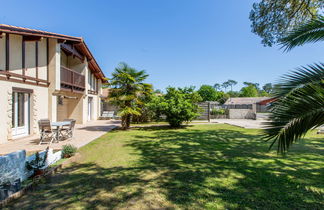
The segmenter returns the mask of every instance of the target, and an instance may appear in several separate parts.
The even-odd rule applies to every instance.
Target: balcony
[[[85,76],[80,73],[68,68],[61,66],[61,72],[60,76],[61,82],[61,89],[67,90],[72,92],[76,92],[83,93],[85,89]]]

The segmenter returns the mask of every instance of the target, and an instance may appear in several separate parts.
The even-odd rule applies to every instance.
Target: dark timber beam
[[[39,41],[43,38],[40,36],[23,36],[23,41],[27,42],[31,41],[29,42],[35,41]]]
[[[9,56],[10,52],[10,42],[9,44],[10,40],[10,37],[9,36],[11,35],[7,34],[6,35],[5,50],[6,63],[5,66],[6,69],[4,70],[9,71],[9,65],[10,63],[9,64],[10,58]]]
[[[47,38],[46,41],[46,61],[47,63],[46,62],[47,66],[47,82],[49,82],[49,38]]]
[[[71,56],[75,57],[79,58],[83,63],[84,61],[84,56],[75,48],[73,44],[62,43],[61,45],[61,49],[66,53],[68,54],[66,55],[73,55]]]
[[[36,73],[36,79],[38,79],[38,64],[39,66],[38,62],[39,63],[38,59],[39,61],[38,56],[38,41],[36,41],[35,46],[35,59]],[[38,81],[37,82],[38,84]]]

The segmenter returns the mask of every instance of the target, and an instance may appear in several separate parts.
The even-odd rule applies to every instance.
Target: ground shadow
[[[324,147],[324,142],[315,138],[308,144],[299,144],[285,157],[268,152],[268,144],[261,140],[261,135],[256,131],[251,133],[243,129],[234,128],[229,126],[221,129],[209,129],[203,130],[190,127],[186,129],[174,130],[159,126],[133,129],[134,135],[123,142],[123,147],[131,148],[140,156],[135,165],[119,167],[104,167],[94,162],[79,162],[67,168],[40,186],[32,193],[25,196],[15,203],[10,204],[9,208],[73,208],[79,206],[86,208],[100,208],[117,209],[124,208],[133,209],[144,208],[148,209],[169,208],[200,209],[204,208],[219,209],[319,209],[323,207],[324,171],[323,163]],[[118,133],[124,131],[113,131]]]

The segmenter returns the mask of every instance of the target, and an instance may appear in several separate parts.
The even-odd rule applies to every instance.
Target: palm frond
[[[266,134],[265,138],[269,140],[273,140],[272,146],[277,143],[277,148],[278,152],[283,152],[287,151],[291,144],[301,138],[309,130],[324,124],[324,84],[322,81],[321,83],[309,84],[303,86],[296,89],[291,93],[285,96],[280,98],[273,104],[270,117],[270,122],[266,124],[267,129],[265,130]]]
[[[297,90],[302,87],[311,84],[315,84],[320,83],[323,81],[324,77],[324,66],[323,62],[318,64],[310,65],[301,67],[299,68],[295,71],[290,72],[290,73],[283,76],[277,85],[276,84],[274,90],[273,95],[277,98],[279,98],[284,96]]]
[[[280,40],[280,43],[284,49],[284,51],[289,51],[295,47],[302,45],[306,43],[312,43],[324,40],[324,17],[322,16],[317,16],[319,17],[313,19],[297,28],[289,32],[288,35]]]

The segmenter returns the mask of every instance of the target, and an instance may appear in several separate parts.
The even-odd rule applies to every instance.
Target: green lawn
[[[260,131],[243,129],[227,125],[200,125],[190,126],[185,129],[172,130],[165,127],[147,128],[139,128],[128,131],[115,131],[108,133],[80,150],[81,156],[76,163],[69,165],[61,172],[42,184],[33,192],[26,195],[13,203],[9,206],[16,209],[27,208],[59,208],[66,209],[70,208],[87,209],[97,208],[122,209],[155,209],[159,208],[170,209],[262,209],[324,209],[324,144],[323,137],[312,133],[307,136],[307,140],[300,142],[294,146],[285,158],[267,150],[269,144],[264,142],[260,139]]]

